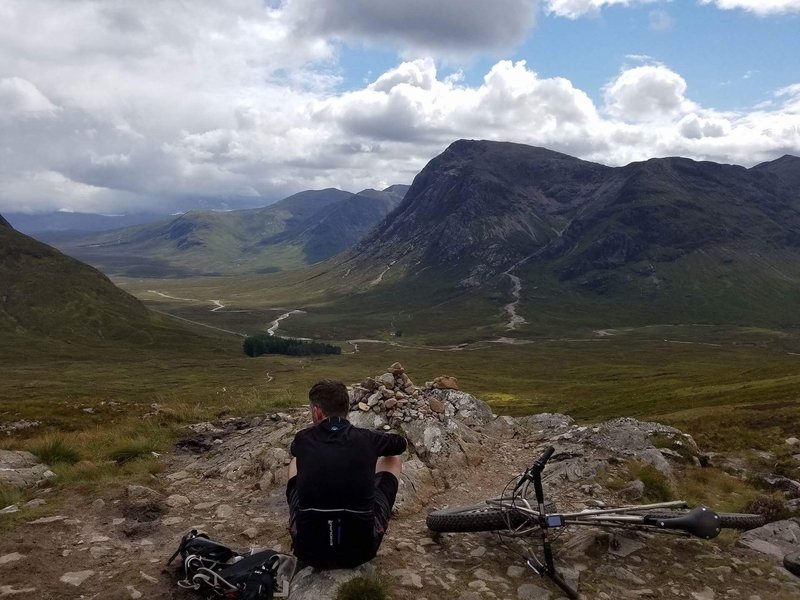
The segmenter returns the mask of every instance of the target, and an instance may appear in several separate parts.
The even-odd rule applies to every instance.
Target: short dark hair
[[[349,394],[344,383],[338,380],[330,379],[323,379],[312,386],[309,392],[309,399],[311,404],[321,408],[326,417],[331,417],[336,416],[343,417],[348,415],[350,404]]]

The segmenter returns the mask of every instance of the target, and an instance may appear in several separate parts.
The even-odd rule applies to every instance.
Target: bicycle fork
[[[544,557],[543,563],[533,556],[527,559],[525,564],[541,577],[547,576],[555,583],[572,599],[578,599],[578,593],[557,573],[554,565],[553,554],[550,539],[549,529],[561,527],[565,525],[563,517],[559,515],[547,515],[545,508],[544,494],[541,476],[545,464],[554,451],[550,447],[540,460],[536,461],[529,472],[533,482],[539,514],[538,520],[542,538]]]

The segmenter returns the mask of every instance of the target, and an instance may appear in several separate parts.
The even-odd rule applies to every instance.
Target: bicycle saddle
[[[693,536],[699,537],[705,539],[711,539],[716,537],[721,532],[721,521],[719,516],[715,512],[708,508],[704,507],[698,507],[693,509],[684,515],[673,517],[667,517],[664,515],[649,515],[645,517],[645,523],[661,528],[681,530],[686,532]]]

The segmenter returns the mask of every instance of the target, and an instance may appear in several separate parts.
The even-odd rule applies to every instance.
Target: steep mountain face
[[[4,218],[0,217],[0,330],[7,341],[10,336],[19,336],[58,339],[75,345],[94,340],[120,340],[124,345],[154,343],[166,337],[189,336],[185,331],[146,309],[142,303],[115,286],[100,272],[65,255],[50,247],[14,230]]]
[[[517,144],[461,141],[452,144],[444,153],[431,161],[416,178],[403,203],[352,251],[355,262],[387,264],[401,260],[419,267],[468,263],[479,266],[485,275],[494,275],[520,261],[551,260],[563,278],[598,269],[612,268],[638,260],[672,260],[689,252],[720,244],[762,243],[771,247],[796,246],[793,234],[800,222],[800,159],[789,157],[751,169],[678,158],[654,159],[620,168],[609,168],[547,150]]]
[[[618,323],[675,322],[717,322],[797,324],[800,275],[800,159],[789,156],[751,168],[674,158],[654,159],[617,168],[590,163],[544,149],[509,143],[461,140],[453,144],[419,173],[402,203],[361,242],[337,260],[329,272],[345,284],[364,292],[363,307],[379,304],[384,312],[416,311],[417,321],[426,309],[421,298],[434,298],[439,305],[453,304],[449,313],[438,312],[434,318],[451,317],[468,304],[476,311],[478,302],[493,306],[495,323],[505,318],[506,327],[516,329],[534,321]],[[415,289],[414,295],[399,294],[400,289]]]
[[[371,189],[365,190],[324,208],[307,224],[307,228],[299,233],[293,233],[292,238],[303,245],[306,259],[309,263],[317,262],[338,254],[360,241],[373,226],[379,222],[401,202],[409,186],[393,186],[387,190],[381,191]]]
[[[442,154],[431,161],[415,179],[402,204],[354,249],[365,260],[377,259],[387,263],[411,256],[424,265],[460,261],[465,258],[475,263],[497,267],[511,264],[541,249],[560,234],[580,208],[592,199],[611,169],[547,150],[512,143],[474,142],[462,140],[454,143]]]
[[[327,258],[349,247],[399,203],[402,197],[394,191],[379,192],[372,190],[356,194],[335,189],[300,192],[266,208],[224,212],[194,211],[167,221],[123,229],[96,235],[55,241],[65,251],[108,272],[139,276],[174,276],[202,274],[269,272],[298,267]]]
[[[785,155],[779,159],[758,165],[751,170],[753,174],[761,177],[766,186],[774,186],[773,189],[780,190],[789,193],[794,193],[796,199],[800,197],[800,157]]]
[[[595,270],[613,269],[638,261],[669,262],[695,252],[727,249],[731,252],[743,249],[762,248],[769,251],[785,248],[793,249],[799,246],[791,239],[800,224],[800,214],[796,188],[781,188],[775,178],[767,179],[759,172],[740,167],[678,158],[667,158],[632,164],[615,171],[609,189],[572,220],[559,243],[551,245],[549,256],[560,261],[561,278],[570,278]]]

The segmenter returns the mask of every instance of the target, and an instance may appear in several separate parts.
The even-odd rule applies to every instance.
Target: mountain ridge
[[[0,214],[0,328],[7,341],[16,337],[26,340],[26,345],[38,340],[60,341],[72,346],[112,342],[124,345],[150,345],[169,339],[196,342],[198,337],[146,308],[142,302],[116,286],[101,272],[70,257],[53,248],[17,231]]]
[[[332,188],[300,192],[264,208],[222,212],[192,211],[168,220],[87,236],[57,240],[56,244],[69,254],[112,273],[135,276],[163,276],[218,275],[222,273],[265,273],[300,267],[328,258],[353,244],[376,222],[392,209],[402,198],[405,186],[393,186],[384,191],[365,190],[356,194]]]
[[[748,235],[744,224],[758,220],[761,232],[785,229],[788,223],[800,225],[800,193],[783,186],[762,190],[764,174],[778,171],[783,182],[800,176],[800,159],[789,156],[751,168],[678,158],[652,159],[617,168],[597,165],[548,150],[503,142],[468,142],[461,139],[429,163],[415,179],[403,203],[353,249],[351,256],[397,260],[406,257],[408,250],[397,250],[401,238],[409,239],[411,246],[429,240],[425,248],[412,250],[419,261],[443,262],[456,259],[465,252],[481,257],[483,264],[507,267],[540,251],[554,255],[576,250],[575,240],[601,221],[611,218],[618,222],[616,237],[624,238],[636,229],[638,234],[629,240],[629,258],[654,245],[697,247],[709,241],[730,241],[732,234]],[[725,213],[732,220],[716,224],[708,215],[709,207],[718,209],[722,200],[732,204]],[[503,256],[491,248],[502,244]],[[693,215],[688,219],[679,214],[682,210]]]
[[[408,332],[446,321],[457,324],[468,340],[466,324],[480,318],[482,335],[503,335],[507,330],[539,335],[558,326],[598,328],[664,322],[745,323],[793,327],[799,324],[797,309],[800,272],[800,189],[792,186],[800,159],[789,157],[751,168],[674,157],[652,159],[618,167],[599,165],[545,149],[504,142],[460,140],[429,162],[414,180],[402,203],[350,250],[333,259],[306,281],[320,297],[332,298],[326,310],[348,316],[392,314],[394,327]],[[312,315],[303,319],[316,325]]]

